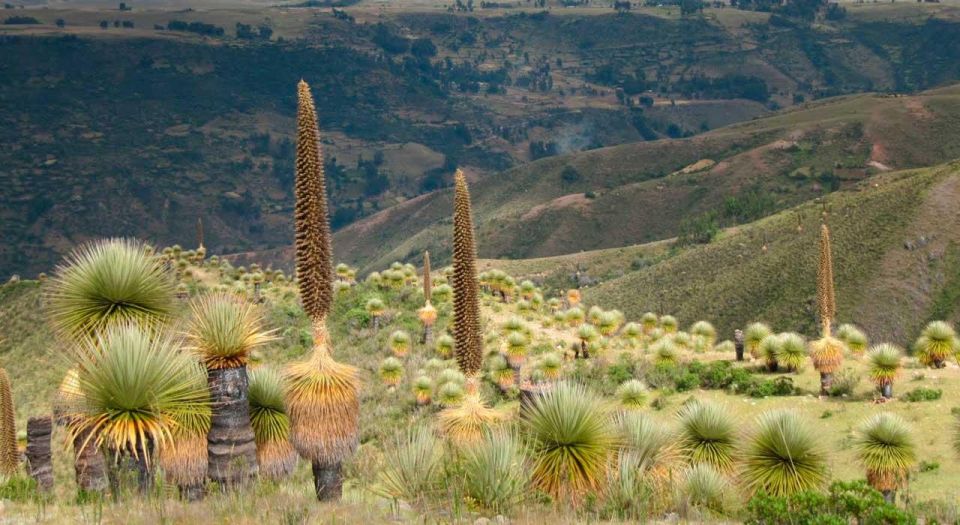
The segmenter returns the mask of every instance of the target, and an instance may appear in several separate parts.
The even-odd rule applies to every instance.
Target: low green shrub
[[[758,398],[774,396],[786,396],[795,394],[795,389],[792,378],[786,377],[780,377],[770,380],[753,381],[750,386],[745,392],[752,397]]]
[[[738,367],[727,361],[717,361],[709,363],[695,361],[688,364],[659,363],[645,372],[645,382],[653,388],[672,388],[679,392],[689,391],[699,388],[721,390],[725,390],[731,393],[744,394],[754,397],[783,396],[795,394],[796,389],[791,378],[783,377],[768,379],[756,375],[746,368]]]
[[[860,376],[853,370],[849,368],[845,368],[834,375],[833,381],[828,391],[829,396],[834,397],[851,396],[860,382]]]
[[[828,492],[804,491],[785,497],[775,497],[760,493],[748,501],[744,523],[748,525],[804,525],[808,524],[831,525],[847,525],[851,523],[862,525],[910,525],[918,523],[916,516],[885,501],[882,494],[869,486],[863,480],[851,482],[836,482],[831,485]]]
[[[912,402],[933,401],[938,400],[942,397],[943,391],[940,389],[934,389],[922,387],[918,387],[903,395],[902,397],[905,401]]]

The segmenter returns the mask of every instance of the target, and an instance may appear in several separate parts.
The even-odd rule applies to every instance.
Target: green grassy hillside
[[[959,319],[960,311],[956,299],[960,282],[960,214],[952,204],[960,195],[960,164],[954,163],[938,167],[878,176],[854,191],[836,193],[824,199],[834,240],[839,322],[858,322],[879,340],[909,341],[926,321],[936,318]],[[649,310],[672,312],[685,322],[701,318],[711,318],[728,337],[734,328],[756,320],[773,320],[777,329],[814,333],[816,249],[823,203],[808,203],[751,224],[724,232],[720,239],[710,244],[681,250],[634,271],[627,266],[644,251],[639,249],[624,250],[619,259],[624,276],[611,279],[585,291],[586,301],[619,307],[632,316]],[[603,278],[608,271],[605,252],[575,256],[585,261],[580,267],[585,274]],[[543,271],[540,261],[506,266],[521,275]],[[565,275],[551,275],[563,284]]]
[[[684,219],[712,214],[721,225],[744,223],[828,193],[832,189],[852,189],[872,175],[891,169],[931,165],[960,156],[960,143],[952,139],[960,130],[957,117],[960,109],[960,86],[907,97],[868,95],[849,96],[811,104],[762,119],[731,126],[688,139],[630,144],[542,160],[481,179],[472,186],[481,257],[518,259],[637,244],[676,236]],[[415,259],[424,248],[444,258],[450,227],[446,220],[452,193],[442,190],[402,204],[347,227],[337,234],[338,249],[350,260],[376,268],[397,259]]]

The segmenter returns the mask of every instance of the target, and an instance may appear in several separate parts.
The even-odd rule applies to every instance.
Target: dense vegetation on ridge
[[[229,29],[223,38],[152,29],[183,18],[134,9],[119,15],[136,22],[136,27],[97,29],[97,13],[66,9],[39,16],[40,26],[4,26],[1,138],[13,147],[5,163],[9,190],[3,194],[3,237],[14,240],[0,252],[0,273],[34,274],[47,268],[74,242],[98,236],[135,233],[169,244],[182,238],[198,215],[207,219],[210,245],[223,252],[261,250],[290,244],[287,214],[292,198],[291,102],[273,95],[301,75],[312,81],[324,99],[339,101],[322,109],[335,227],[340,227],[411,197],[451,184],[454,165],[485,176],[531,159],[644,140],[689,136],[820,97],[873,90],[917,91],[958,80],[955,14],[947,8],[903,12],[852,8],[844,20],[804,21],[739,10],[708,10],[708,17],[669,17],[658,11],[618,15],[556,11],[543,15],[492,11],[496,16],[405,12],[370,20],[361,9],[355,18],[325,11],[270,10],[273,37],[251,39],[243,32],[264,24],[255,11],[195,11],[188,20]],[[560,253],[556,248],[536,249],[511,241],[486,243],[486,255],[537,256]],[[374,267],[415,252],[388,257],[347,246],[346,259]],[[655,227],[641,234],[628,228],[630,245],[671,234]],[[587,166],[576,167],[585,180],[608,177]],[[64,28],[54,28],[51,16],[65,19]],[[585,189],[598,193],[616,180]],[[918,166],[896,158],[893,167]],[[738,91],[730,86],[758,86],[754,91]],[[684,166],[649,169],[662,174]],[[938,156],[925,164],[949,160]]]

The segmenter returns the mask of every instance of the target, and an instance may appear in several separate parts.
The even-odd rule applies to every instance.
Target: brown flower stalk
[[[469,191],[466,179],[462,171],[458,169],[455,175],[453,254],[454,324],[455,357],[463,373],[470,377],[479,374],[482,360],[482,339],[480,331],[480,316],[478,286],[476,267],[476,252]]]
[[[426,303],[430,303],[431,301],[432,290],[431,267],[429,251],[424,251],[423,270],[423,292]]]
[[[333,263],[331,238],[322,157],[317,120],[313,99],[308,84],[302,80],[298,84],[298,110],[297,119],[298,131],[296,149],[295,178],[295,235],[296,269],[302,301],[305,311],[316,322],[326,317],[332,302]]]
[[[830,236],[829,227],[824,223],[821,228],[819,251],[819,263],[817,273],[817,301],[823,337],[829,337],[831,333],[831,325],[836,313],[836,308]]]
[[[14,405],[11,383],[5,369],[0,368],[0,475],[10,476],[16,473],[19,461],[19,456],[17,450]]]
[[[311,461],[316,494],[319,500],[338,500],[342,494],[341,462],[355,451],[358,442],[359,408],[359,371],[354,367],[336,362],[331,355],[326,319],[333,300],[334,265],[319,134],[313,100],[308,86],[302,79],[298,85],[298,130],[295,189],[296,266],[302,303],[313,324],[314,346],[312,355],[308,360],[291,364],[286,371],[288,386],[286,400],[290,426],[290,442],[300,455]]]

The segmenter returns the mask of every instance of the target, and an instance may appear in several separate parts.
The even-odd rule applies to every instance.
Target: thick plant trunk
[[[119,498],[135,479],[138,493],[147,494],[153,484],[153,472],[149,464],[152,448],[149,444],[145,446],[140,444],[135,456],[130,450],[112,451],[114,459],[107,470],[110,488],[114,498]]]
[[[102,492],[107,488],[106,463],[102,451],[95,445],[95,441],[90,435],[90,430],[78,434],[73,440],[75,477],[78,488],[82,493]]]
[[[821,396],[829,396],[829,390],[832,385],[833,379],[833,373],[828,373],[822,372],[820,375],[820,383],[821,387],[820,392]]]
[[[734,340],[736,361],[740,362],[744,361],[744,341],[743,334],[741,330],[737,329],[736,331],[735,329]]]
[[[432,341],[432,326],[425,323],[421,340],[421,344],[429,345]]]
[[[575,352],[574,358],[577,359],[581,358],[588,359],[589,357],[588,345],[587,345],[586,341],[581,340],[580,342],[578,351]]]
[[[329,465],[314,461],[312,465],[316,495],[319,501],[339,501],[342,496],[342,482],[341,463],[339,462]]]
[[[27,444],[26,449],[27,471],[31,478],[35,480],[39,489],[44,492],[48,492],[52,490],[54,482],[52,465],[51,442],[52,428],[53,424],[50,416],[30,418],[27,423]]]
[[[208,376],[212,405],[211,427],[208,436],[208,477],[222,486],[227,487],[245,483],[257,475],[258,468],[253,430],[251,425],[248,395],[248,379],[246,367],[229,368],[208,370]]]
[[[895,501],[896,494],[894,490],[884,490],[882,492],[884,499],[887,503],[893,504]]]
[[[378,316],[373,316],[372,319],[372,327],[374,332],[375,332],[379,330],[380,322],[380,317]]]
[[[881,394],[884,398],[889,399],[893,398],[892,383],[886,383],[881,386]]]
[[[768,361],[767,364],[767,368],[769,372],[774,373],[778,372],[779,368],[779,363],[776,361]]]

